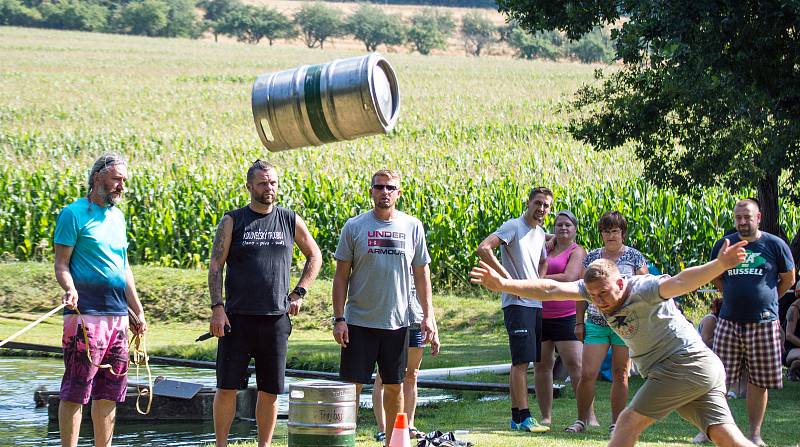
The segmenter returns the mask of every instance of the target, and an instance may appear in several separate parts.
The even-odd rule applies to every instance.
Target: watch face
[[[294,292],[298,294],[300,297],[304,297],[307,293],[307,291],[305,288],[299,287],[295,287]]]

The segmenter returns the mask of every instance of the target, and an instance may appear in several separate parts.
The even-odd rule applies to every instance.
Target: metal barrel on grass
[[[262,144],[271,151],[278,151],[353,139],[364,136],[389,133],[397,123],[400,103],[399,89],[396,76],[388,61],[377,52],[363,56],[338,60],[316,65],[305,65],[285,71],[263,74],[257,77],[252,90],[252,108],[256,128]]]
[[[289,402],[288,433],[288,447],[328,446],[339,447],[355,447],[355,441],[357,409],[356,404],[356,388],[354,384],[338,382],[306,381],[290,385]]]

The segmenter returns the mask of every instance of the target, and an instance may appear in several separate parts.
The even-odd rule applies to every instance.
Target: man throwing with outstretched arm
[[[588,300],[599,308],[611,328],[623,339],[630,349],[632,358],[646,380],[619,418],[609,446],[633,446],[646,428],[674,410],[708,435],[715,444],[721,446],[754,446],[736,427],[725,397],[725,373],[719,358],[708,349],[695,329],[678,310],[671,298],[691,292],[744,260],[746,240],[730,246],[727,240],[721,247],[718,258],[701,266],[688,268],[674,277],[645,275],[623,278],[614,263],[603,259],[592,262],[587,268],[583,280],[565,283],[548,280],[514,280],[504,278],[484,262],[470,272],[472,282],[490,289],[542,300]]]
[[[77,446],[82,416],[82,407],[91,400],[91,417],[94,430],[95,446],[111,446],[113,434],[117,402],[124,402],[127,389],[129,307],[139,325],[130,328],[137,334],[143,334],[147,328],[127,255],[126,220],[117,205],[121,202],[128,176],[127,163],[119,154],[110,153],[102,156],[93,163],[88,179],[88,194],[64,208],[58,218],[54,234],[56,279],[65,292],[61,301],[68,306],[64,313],[63,348],[65,370],[61,386],[58,416],[61,441],[64,447]],[[88,347],[84,340],[84,332],[89,341]]]
[[[413,280],[422,313],[420,329],[424,343],[433,342],[434,349],[438,349],[438,337],[433,308],[429,266],[430,257],[427,251],[424,228],[419,220],[396,209],[396,202],[402,193],[399,173],[389,170],[381,170],[372,175],[370,193],[375,208],[348,220],[342,230],[335,255],[337,263],[332,290],[334,321],[333,337],[341,347],[340,376],[342,380],[356,384],[359,395],[363,384],[372,382],[371,377],[377,362],[383,385],[383,403],[387,424],[393,424],[397,415],[404,407],[402,386],[406,370],[410,323],[408,313],[410,290]],[[387,429],[386,446],[390,443],[392,431]]]
[[[320,250],[303,221],[295,212],[275,205],[278,191],[278,173],[273,165],[258,159],[248,170],[246,186],[251,198],[249,205],[225,214],[219,224],[213,246],[208,275],[212,313],[209,332],[219,338],[217,354],[217,389],[213,405],[216,446],[225,446],[235,411],[237,390],[247,387],[249,361],[254,357],[258,390],[256,412],[259,447],[270,445],[277,417],[277,395],[283,392],[288,339],[292,328],[289,316],[298,314],[307,290],[318,274],[322,263]],[[306,260],[298,285],[289,293],[293,249],[296,243]],[[222,297],[222,278],[225,267],[225,302]]]

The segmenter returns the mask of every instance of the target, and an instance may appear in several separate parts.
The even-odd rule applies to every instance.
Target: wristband
[[[583,322],[576,322],[576,326],[579,325],[584,325],[585,327],[585,323]]]
[[[224,306],[224,303],[221,301],[217,301],[219,302],[212,303],[210,307],[213,309],[218,306]]]

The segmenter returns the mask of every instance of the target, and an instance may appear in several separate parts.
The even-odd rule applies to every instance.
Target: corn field
[[[196,269],[206,265],[216,224],[224,212],[247,204],[244,173],[255,158],[267,159],[279,167],[281,178],[280,205],[295,209],[308,224],[330,267],[339,232],[346,219],[371,207],[367,193],[371,172],[384,167],[402,172],[404,192],[398,206],[425,223],[434,276],[441,285],[464,283],[478,243],[507,219],[521,215],[529,188],[544,184],[555,191],[554,211],[570,208],[580,219],[579,242],[592,249],[601,243],[594,224],[603,211],[618,209],[629,219],[629,241],[667,273],[706,259],[712,243],[732,224],[733,194],[717,189],[702,190],[696,198],[653,187],[641,177],[642,168],[626,148],[599,153],[572,139],[565,130],[570,111],[564,106],[581,83],[590,82],[593,68],[578,64],[534,62],[495,58],[435,57],[387,55],[399,77],[402,104],[399,127],[389,136],[366,138],[309,149],[270,154],[258,142],[250,110],[250,87],[256,74],[354,55],[277,46],[271,47],[0,27],[0,178],[0,254],[7,259],[51,259],[53,226],[61,208],[86,192],[86,174],[93,159],[105,151],[118,151],[130,158],[130,180],[123,208],[128,219],[131,262]],[[791,238],[800,226],[800,210],[781,203],[781,221]]]

